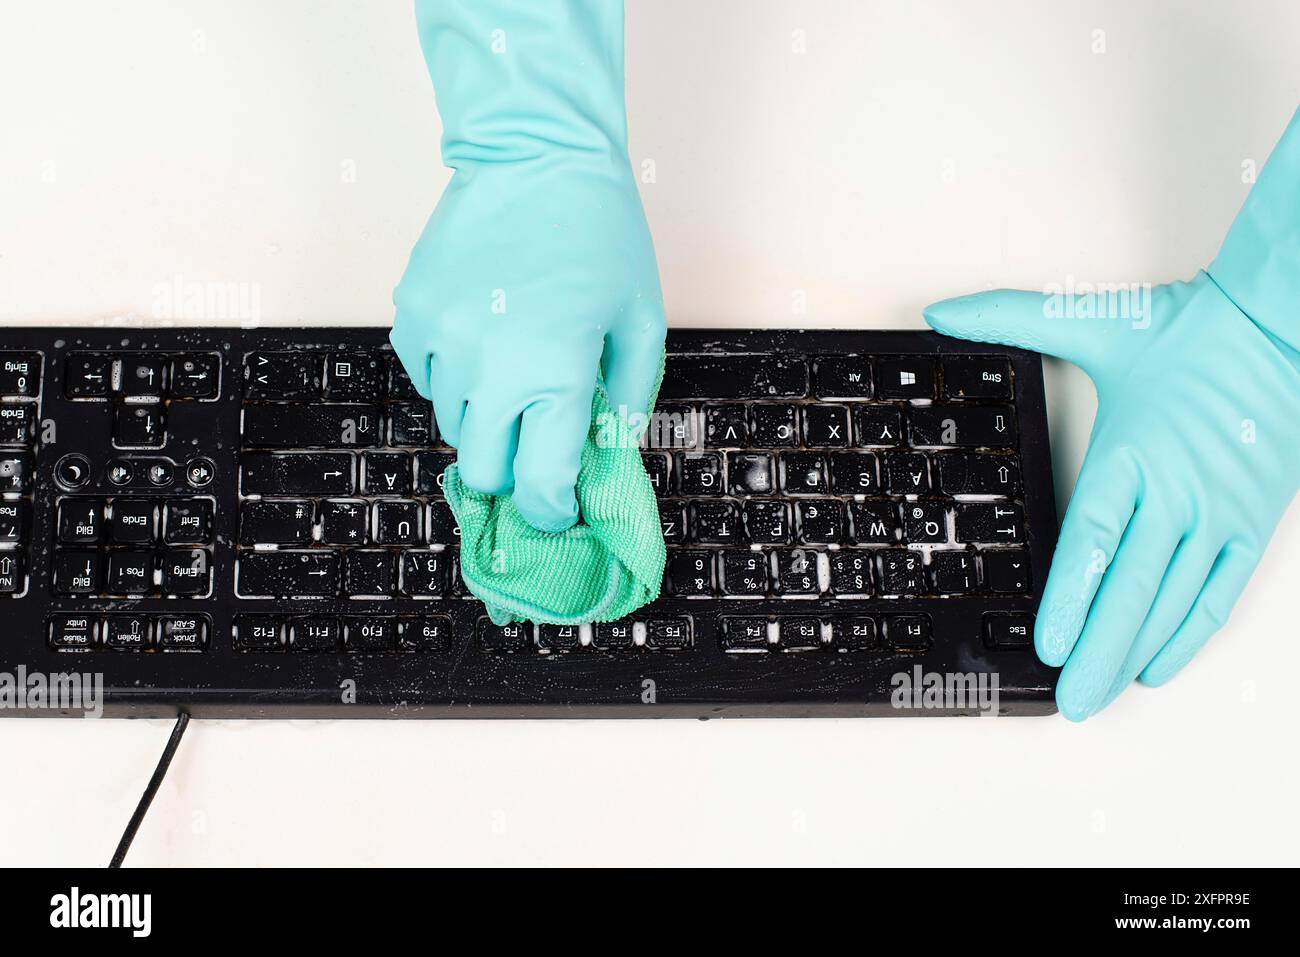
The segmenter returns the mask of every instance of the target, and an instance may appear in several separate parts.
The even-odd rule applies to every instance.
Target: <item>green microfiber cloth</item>
[[[496,497],[465,488],[454,463],[444,473],[444,493],[461,531],[461,577],[474,595],[483,601],[494,624],[520,620],[564,625],[620,619],[659,595],[666,555],[656,497],[642,460],[638,440],[643,429],[634,431],[621,416],[611,414],[603,383],[599,383],[592,404],[592,422],[582,455],[576,493],[580,516],[578,524],[560,533],[538,531],[522,518],[510,497]],[[662,365],[648,407],[652,409],[662,375]]]

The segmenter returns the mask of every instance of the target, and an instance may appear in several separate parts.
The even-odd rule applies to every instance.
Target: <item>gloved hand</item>
[[[397,309],[391,341],[421,395],[431,398],[440,433],[457,451],[461,480],[471,489],[494,495],[509,493],[523,518],[543,531],[559,531],[574,524],[578,513],[574,491],[598,373],[602,368],[612,408],[643,414],[661,362],[666,326],[653,246],[627,154],[623,80],[623,9],[618,0],[418,0],[417,13],[422,47],[435,87],[443,128],[442,159],[456,171],[416,246],[394,297]]]
[[[1002,290],[939,302],[925,309],[925,318],[937,331],[960,338],[1011,345],[1059,356],[1084,368],[1098,389],[1098,411],[1087,455],[1067,512],[1036,621],[1035,646],[1042,661],[1063,668],[1055,698],[1063,715],[1080,721],[1109,703],[1136,678],[1158,686],[1175,675],[1224,623],[1300,482],[1300,146],[1300,112],[1279,142],[1212,266],[1191,280],[1150,289],[1149,311],[1140,293],[1127,301],[1105,293],[1068,297]]]

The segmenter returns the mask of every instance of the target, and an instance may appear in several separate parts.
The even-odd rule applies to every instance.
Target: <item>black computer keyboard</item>
[[[909,332],[673,331],[666,375],[644,460],[659,494],[668,559],[662,596],[624,621],[577,626],[493,625],[457,577],[457,527],[440,491],[441,472],[454,457],[386,342],[386,328],[8,329],[0,334],[0,671],[102,673],[109,715],[280,716],[770,716],[977,713],[974,703],[898,708],[899,677],[996,675],[1001,713],[1049,713],[1055,676],[1032,650],[1032,623],[1057,532],[1038,356]]]

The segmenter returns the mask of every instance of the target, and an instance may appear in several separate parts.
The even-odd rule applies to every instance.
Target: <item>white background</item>
[[[988,286],[1184,278],[1211,259],[1244,194],[1242,162],[1263,161],[1300,99],[1300,4],[1278,2],[928,2],[628,0],[628,97],[634,160],[654,159],[658,181],[643,188],[674,325],[917,327],[926,301]],[[1167,688],[1135,689],[1094,720],[631,722],[202,722],[194,725],[130,857],[136,864],[441,863],[1147,863],[1295,863],[1297,854],[1294,676],[1300,670],[1295,611],[1300,525],[1293,508],[1225,631]],[[447,177],[437,157],[438,123],[408,1],[46,2],[0,1],[0,321],[57,323],[149,319],[160,283],[254,283],[266,322],[388,323],[391,288]],[[167,722],[0,721],[0,863],[105,863],[168,734]],[[1052,362],[1048,374],[1059,497],[1069,494],[1094,410],[1093,390],[1081,373]],[[797,289],[807,295],[807,315],[791,311]]]

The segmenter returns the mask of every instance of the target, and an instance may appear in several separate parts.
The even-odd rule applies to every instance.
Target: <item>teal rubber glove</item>
[[[653,245],[627,154],[623,78],[623,6],[610,0],[419,0],[416,5],[421,42],[443,121],[442,159],[455,172],[414,250],[395,295],[396,315],[390,340],[421,395],[431,399],[440,433],[458,452],[459,479],[474,492],[511,495],[525,521],[546,532],[567,529],[578,519],[575,486],[601,369],[612,408],[634,420],[644,412],[661,363],[666,327]]]
[[[1148,310],[1143,296],[1086,295],[1070,297],[1003,290],[938,302],[924,313],[934,330],[960,338],[1011,345],[1059,356],[1080,366],[1092,379],[1098,392],[1098,412],[1084,464],[1066,515],[1036,623],[1035,647],[1044,663],[1063,667],[1055,698],[1065,717],[1080,721],[1104,707],[1136,679],[1158,686],[1175,675],[1223,624],[1257,564],[1279,518],[1300,486],[1300,145],[1300,112],[1276,147],[1210,268],[1192,279],[1150,289]]]

